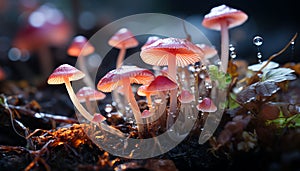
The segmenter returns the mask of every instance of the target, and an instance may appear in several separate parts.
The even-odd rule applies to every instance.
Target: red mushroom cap
[[[123,48],[132,48],[138,46],[138,41],[135,39],[133,34],[126,28],[122,28],[111,37],[108,42],[109,45],[120,49]]]
[[[246,15],[243,11],[232,8],[227,6],[223,4],[223,5],[218,6],[211,9],[210,13],[209,13],[205,15],[203,20],[202,23],[203,26],[214,30],[221,30],[220,21],[226,20],[225,21],[227,22],[228,26],[228,28],[236,27],[236,26],[240,25],[245,22],[248,18],[247,13]]]
[[[195,100],[195,98],[193,94],[192,94],[187,90],[182,90],[178,98],[178,100],[182,103],[189,103]]]
[[[217,108],[216,106],[210,98],[207,97],[205,98],[197,105],[197,109],[200,111],[205,112],[214,112],[218,109]]]
[[[204,54],[202,50],[198,47],[189,41],[185,39],[171,38],[166,38],[164,39],[160,39],[144,47],[141,52],[141,57],[144,62],[151,65],[163,66],[168,65],[168,60],[169,56],[172,57],[176,58],[176,65],[179,66],[183,67],[194,63],[199,61],[203,58]]]
[[[68,64],[63,64],[56,68],[53,72],[49,77],[47,81],[49,85],[50,84],[61,84],[65,83],[65,78],[67,78],[70,80],[68,81],[73,81],[78,80],[84,77],[85,75],[85,74],[76,68]]]
[[[82,87],[76,94],[77,97],[80,102],[85,102],[86,98],[87,98],[92,101],[101,100],[105,98],[106,96],[105,94],[90,87]]]
[[[141,115],[142,115],[141,118],[147,118],[153,115],[152,114],[149,110],[144,110]]]
[[[123,66],[121,67],[113,70],[109,72],[98,82],[97,86],[98,90],[100,90],[104,92],[110,92],[118,87],[122,86],[122,80],[125,79],[130,79],[130,83],[143,84],[148,84],[154,79],[154,75],[150,70],[133,66]]]
[[[106,119],[103,115],[99,113],[95,113],[93,117],[92,122],[99,123],[105,121]]]
[[[148,92],[147,89],[148,85],[143,85],[139,87],[137,91],[137,94],[140,96],[145,96],[151,92]]]
[[[178,85],[173,81],[167,77],[165,76],[160,75],[156,77],[148,86],[146,91],[151,92],[159,91],[163,91],[172,90],[178,88]]]
[[[68,55],[72,56],[77,57],[81,54],[81,55],[86,56],[93,53],[95,50],[94,46],[90,44],[86,37],[82,36],[83,35],[79,35],[75,37],[74,37],[72,42],[67,51]]]

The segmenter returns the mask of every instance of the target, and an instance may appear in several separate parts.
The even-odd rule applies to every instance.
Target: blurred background
[[[201,24],[204,15],[209,13],[210,9],[219,5],[224,4],[243,11],[249,15],[247,22],[240,26],[230,29],[230,42],[236,49],[237,59],[245,59],[251,63],[257,63],[256,57],[258,50],[262,53],[262,60],[266,60],[271,55],[282,49],[299,30],[300,21],[297,12],[300,6],[297,6],[295,0],[276,1],[267,0],[263,1],[259,0],[244,1],[238,0],[221,0],[217,1],[207,0],[127,0],[125,1],[117,0],[28,0],[0,0],[0,68],[5,72],[5,76],[0,74],[0,79],[24,79],[31,80],[33,76],[42,76],[45,80],[55,67],[63,63],[75,64],[76,59],[67,55],[67,49],[74,36],[79,35],[83,35],[88,38],[97,32],[97,30],[109,23],[126,16],[140,13],[162,13],[172,15],[184,19],[199,28],[219,51],[220,47],[220,32],[204,28]],[[290,47],[281,55],[274,60],[281,63],[300,61],[298,37],[294,45]],[[253,43],[253,39],[256,35],[263,37],[263,43],[258,49]]]

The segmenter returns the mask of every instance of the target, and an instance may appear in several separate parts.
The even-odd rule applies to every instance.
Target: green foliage
[[[228,87],[228,86],[231,82],[231,76],[228,74],[221,71],[219,71],[218,67],[214,65],[209,65],[208,67],[208,71],[209,75],[212,80],[217,82],[218,84],[218,88],[223,90]]]

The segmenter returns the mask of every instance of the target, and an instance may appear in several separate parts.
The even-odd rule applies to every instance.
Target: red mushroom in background
[[[86,56],[90,55],[90,54],[94,53],[95,49],[93,45],[90,43],[89,42],[85,36],[79,35],[74,37],[70,45],[67,50],[68,55],[79,58],[78,59],[78,63],[79,69],[83,71],[85,73],[86,77],[83,78],[88,87],[93,87],[95,86],[89,73],[88,69],[87,69],[85,60]]]
[[[28,51],[32,53],[37,53],[39,60],[40,66],[43,76],[49,75],[53,68],[53,60],[50,52],[48,47],[53,46],[58,47],[66,44],[70,37],[72,32],[71,27],[67,20],[64,17],[61,11],[51,5],[47,4],[41,6],[30,14],[27,18],[26,25],[22,26],[15,36],[13,41],[13,45],[18,48],[22,51],[24,50]]]
[[[171,38],[166,38],[164,39],[160,39],[144,47],[141,52],[141,57],[144,62],[151,65],[164,66],[168,66],[168,73],[172,80],[176,80],[177,66],[183,67],[195,63],[199,61],[203,58],[204,54],[202,50],[198,47],[189,41],[185,39]],[[177,106],[177,90],[172,90],[170,97],[170,112],[175,114]]]
[[[238,26],[244,23],[248,18],[247,14],[246,14],[242,11],[229,7],[225,5],[221,5],[211,9],[210,13],[206,14],[201,24],[205,27],[215,30],[221,31],[221,68],[220,66],[221,71],[226,72],[227,72],[228,61],[229,55],[229,33],[228,29],[231,28]]]
[[[213,101],[210,99],[210,98],[206,97],[197,105],[197,109],[200,111],[205,112],[213,112],[217,111],[217,108]]]
[[[105,76],[101,78],[97,85],[98,90],[102,91],[103,92],[110,92],[116,89],[121,86],[123,86],[124,95],[127,99],[131,108],[138,127],[138,131],[141,132],[143,131],[143,126],[140,124],[142,123],[140,110],[133,93],[132,90],[131,85],[132,83],[139,84],[149,84],[153,79],[154,81],[154,76],[152,72],[149,70],[142,68],[141,68],[134,66],[121,66],[121,67],[111,71],[106,74]]]
[[[125,56],[126,50],[126,49],[131,48],[138,46],[138,41],[135,39],[133,34],[126,28],[122,28],[118,31],[109,39],[108,44],[113,47],[120,49],[120,51],[117,60],[116,64],[116,68],[120,68]]]

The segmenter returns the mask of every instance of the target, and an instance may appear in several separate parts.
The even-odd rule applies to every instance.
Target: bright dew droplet
[[[263,43],[263,38],[259,36],[255,36],[253,39],[253,44],[257,46],[261,46]]]

